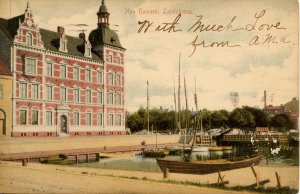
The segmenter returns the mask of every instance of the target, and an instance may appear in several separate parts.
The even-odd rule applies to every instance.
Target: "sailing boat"
[[[200,122],[200,135],[201,135],[205,134],[203,133],[202,118],[201,113],[200,115],[200,119],[199,117],[198,102],[197,98],[196,85],[196,77],[194,77],[195,87],[194,99],[195,103],[196,111],[197,114],[195,116],[195,124],[196,136],[197,134],[197,129],[199,126],[199,120]],[[202,145],[203,146],[196,146],[193,148],[193,152],[208,152],[209,150],[210,149],[206,146]],[[196,138],[196,137],[197,136],[193,137]],[[200,138],[201,140],[201,137]]]
[[[156,147],[152,149],[144,149],[143,152],[143,156],[148,157],[153,157],[157,158],[160,157],[164,157],[169,154],[169,151],[165,149],[161,149],[157,147],[157,128],[156,131]],[[147,119],[148,133],[149,135],[149,93],[148,89],[149,85],[148,79],[147,81]]]
[[[258,165],[261,159],[261,156],[242,157],[238,158],[223,159],[215,160],[195,161],[191,161],[191,153],[193,150],[194,144],[196,140],[196,129],[194,132],[194,136],[192,145],[190,153],[186,154],[184,152],[186,141],[186,131],[188,127],[188,119],[186,119],[186,128],[184,132],[184,143],[183,150],[182,161],[167,160],[161,159],[156,158],[159,166],[164,173],[168,170],[173,173],[194,174],[206,174],[233,169],[249,167],[253,165]],[[180,112],[180,55],[179,57],[179,73],[178,104],[179,114]],[[187,96],[185,78],[184,79],[185,92],[186,104],[186,112],[188,111],[187,104]],[[178,116],[179,124],[179,130],[180,128],[180,116]]]

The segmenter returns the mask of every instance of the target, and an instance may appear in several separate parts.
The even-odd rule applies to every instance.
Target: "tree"
[[[271,123],[270,121],[271,126],[275,128],[276,130],[284,132],[289,130],[295,128],[295,125],[294,124],[290,119],[287,114],[278,114],[271,118]]]
[[[227,126],[228,122],[228,112],[224,110],[218,110],[220,111],[216,111],[212,112],[211,117],[212,128],[219,128],[223,127],[225,128]]]
[[[126,127],[130,128],[131,132],[135,132],[141,130],[143,127],[143,119],[139,114],[135,112],[136,113],[130,114],[127,116]]]
[[[248,111],[244,109],[239,108],[235,108],[229,115],[229,117],[228,122],[229,120],[229,125],[232,127],[240,128],[246,130],[253,130],[255,125],[254,118],[252,114]]]
[[[251,107],[246,106],[242,108],[248,111],[254,116],[255,126],[258,127],[265,127],[269,126],[270,119],[269,117],[263,110]]]

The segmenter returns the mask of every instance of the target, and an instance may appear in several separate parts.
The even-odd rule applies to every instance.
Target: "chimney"
[[[64,31],[64,27],[60,26],[58,26],[57,29],[57,31],[60,37],[63,37],[65,33]]]
[[[79,38],[85,43],[86,41],[86,37],[84,32],[82,32],[79,34]]]

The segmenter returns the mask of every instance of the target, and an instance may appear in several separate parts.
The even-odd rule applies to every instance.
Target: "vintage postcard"
[[[299,7],[297,0],[210,0],[90,0],[86,1],[74,0],[0,0],[0,193],[7,193],[230,193],[298,193],[299,187]]]

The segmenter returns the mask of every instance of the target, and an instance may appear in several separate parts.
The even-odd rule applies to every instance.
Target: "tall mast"
[[[176,100],[175,85],[174,80],[173,78],[174,92],[174,100],[175,114],[175,127],[174,131],[176,132],[178,128],[177,113],[177,107]]]
[[[184,77],[184,88],[185,94],[186,108],[186,112],[185,110],[186,114],[186,120],[185,135],[185,140],[184,144],[186,144],[186,132],[188,128],[188,119],[189,121],[188,116],[188,105],[187,94],[186,83],[185,74]]]
[[[148,90],[149,84],[148,79],[147,81],[147,122],[148,136],[149,134],[149,94]]]
[[[198,110],[197,96],[196,87],[196,78],[194,75],[195,89],[194,98],[196,110],[195,123],[195,129],[197,133],[197,129],[199,120],[197,119],[198,117],[197,118]]]
[[[180,83],[180,63],[181,53],[180,51],[179,58],[179,67],[178,82],[178,126],[180,131],[181,127],[180,114],[181,109],[180,100],[180,90],[181,92]]]

